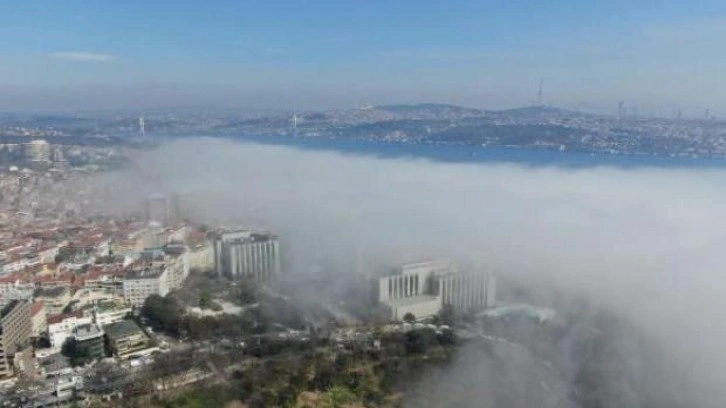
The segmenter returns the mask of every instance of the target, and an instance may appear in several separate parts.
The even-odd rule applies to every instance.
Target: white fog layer
[[[392,265],[397,262],[423,258],[443,258],[493,269],[499,276],[533,289],[545,288],[589,299],[592,303],[626,317],[669,355],[674,375],[690,376],[703,400],[700,405],[708,406],[717,400],[726,376],[726,320],[722,317],[726,301],[726,170],[529,167],[515,164],[446,164],[417,159],[386,159],[199,138],[172,143],[146,153],[124,177],[136,187],[143,186],[146,194],[154,191],[186,193],[187,202],[206,223],[234,219],[246,225],[268,228],[279,234],[292,261],[286,273],[302,273],[319,259],[331,258],[342,265],[356,261],[342,258],[364,253],[369,265]],[[120,187],[113,201],[121,208],[129,208],[140,199]]]

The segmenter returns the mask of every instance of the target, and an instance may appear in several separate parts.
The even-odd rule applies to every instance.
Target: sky
[[[717,51],[726,45],[726,3],[708,0],[695,4],[683,1],[482,1],[467,0],[435,1],[275,1],[177,0],[104,2],[35,0],[3,0],[0,9],[0,71],[0,110],[22,109],[196,105],[310,109],[357,106],[366,103],[440,101],[490,109],[526,105],[534,101],[539,80],[544,79],[544,99],[547,104],[591,110],[614,111],[620,99],[644,112],[651,110],[672,111],[676,109],[701,116],[705,108],[726,113],[726,104],[718,97],[726,91],[726,82],[720,74],[726,66],[726,55]]]

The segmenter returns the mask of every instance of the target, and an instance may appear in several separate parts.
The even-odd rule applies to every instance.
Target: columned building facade
[[[214,246],[215,269],[218,275],[233,278],[250,278],[262,282],[267,282],[280,273],[280,256],[279,241],[277,237],[269,234],[254,233],[247,231],[223,233],[215,239]]]

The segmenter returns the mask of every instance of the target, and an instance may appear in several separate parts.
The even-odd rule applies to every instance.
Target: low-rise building
[[[115,355],[121,358],[129,357],[134,354],[150,347],[150,339],[133,320],[124,320],[103,327],[107,337],[110,351]]]

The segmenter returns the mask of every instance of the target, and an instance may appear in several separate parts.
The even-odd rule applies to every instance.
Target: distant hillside
[[[522,107],[496,111],[489,111],[490,114],[507,116],[512,117],[557,117],[578,115],[578,113],[571,111],[559,108],[548,106],[528,106],[526,107]]]
[[[399,115],[408,116],[433,117],[454,117],[479,116],[483,114],[481,110],[453,105],[433,103],[423,103],[421,104],[409,104],[376,106],[375,109]]]

